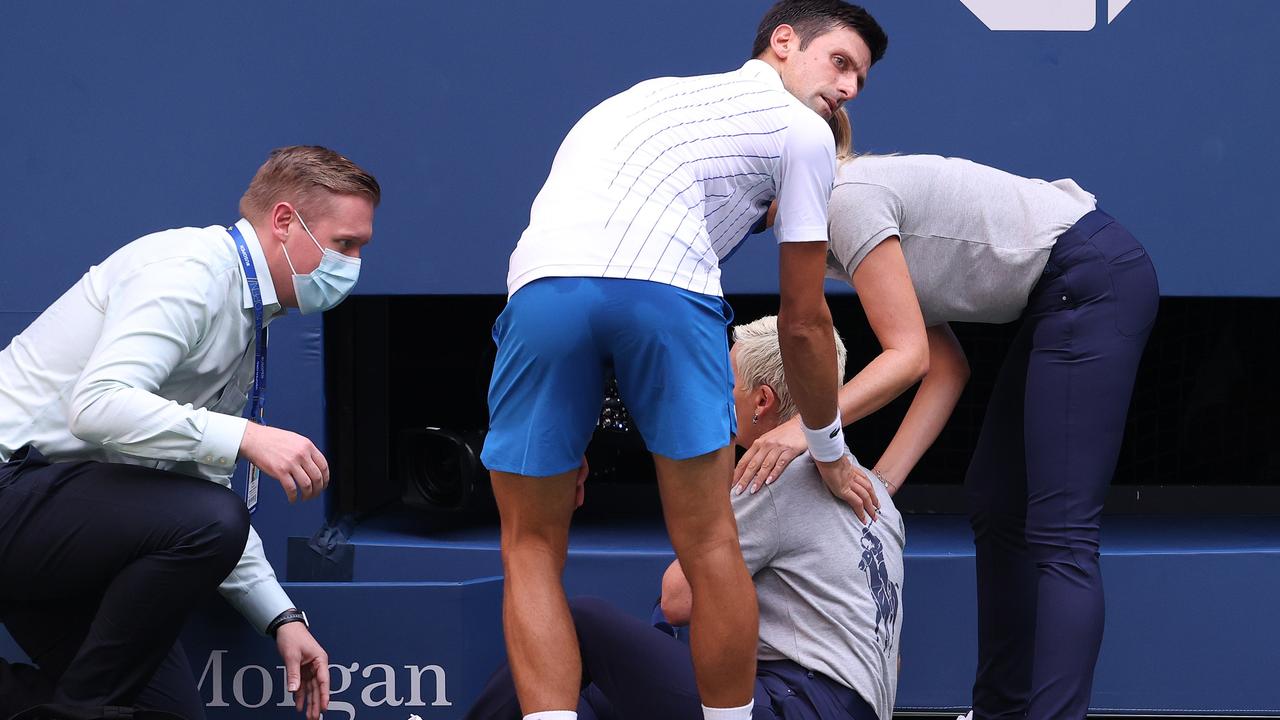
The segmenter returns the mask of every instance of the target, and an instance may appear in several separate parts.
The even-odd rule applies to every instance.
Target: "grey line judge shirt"
[[[252,383],[254,322],[251,295],[233,241],[223,227],[168,229],[131,242],[90,270],[0,353],[0,463],[29,443],[54,462],[87,460],[144,466],[204,478],[228,487],[247,420],[241,417]],[[265,558],[260,537],[251,527],[244,554],[219,591],[259,632],[292,604]],[[266,318],[283,315],[259,241],[249,221],[238,221],[257,270]]]
[[[851,284],[854,271],[871,250],[890,237],[898,235],[926,325],[931,326],[950,321],[1000,323],[1018,319],[1058,237],[1097,205],[1095,198],[1070,179],[1051,181],[1024,178],[967,160],[930,155],[863,156],[839,165],[829,207],[830,249],[828,257],[828,276]]]
[[[880,506],[875,522],[864,525],[845,502],[830,494],[807,451],[792,461],[778,479],[755,494],[736,495],[732,499],[742,552],[757,592],[759,609],[759,639],[757,655],[760,660],[788,660],[823,674],[858,693],[884,720],[891,719],[896,693],[898,659],[903,613],[901,601],[905,531],[902,518],[885,487],[873,481]],[[858,466],[868,478],[875,475]]]

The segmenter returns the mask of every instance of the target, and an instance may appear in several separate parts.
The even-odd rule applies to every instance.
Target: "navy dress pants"
[[[582,656],[584,689],[577,709],[580,720],[702,720],[703,716],[688,645],[596,598],[578,598],[569,602]],[[788,661],[762,661],[758,663],[752,720],[878,720],[873,709],[856,693],[826,677]],[[494,674],[467,715],[465,720],[520,720],[522,716],[509,667],[505,665]]]
[[[0,620],[36,667],[0,662],[0,720],[34,704],[50,703],[77,708],[124,706],[167,711],[192,720],[204,718],[203,705],[185,655],[177,639],[189,608],[224,581],[243,553],[249,526],[245,505],[233,492],[210,481],[142,467],[94,462],[51,463],[33,448],[22,448],[0,470]]]
[[[1141,244],[1109,215],[1094,210],[1058,238],[1043,275],[1031,295],[1020,328],[997,379],[965,482],[975,539],[978,598],[979,663],[972,695],[975,719],[1073,720],[1086,717],[1103,630],[1104,596],[1099,563],[1099,537],[1102,506],[1116,466],[1136,372],[1157,311],[1159,296],[1155,271]]]

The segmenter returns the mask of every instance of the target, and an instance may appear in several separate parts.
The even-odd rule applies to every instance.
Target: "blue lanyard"
[[[237,254],[242,264],[253,304],[255,332],[255,352],[254,373],[250,399],[248,419],[259,424],[264,424],[264,412],[263,399],[266,386],[266,354],[268,339],[268,334],[264,324],[264,306],[253,260],[246,242],[240,230],[234,225],[227,229],[237,246]],[[246,503],[251,514],[256,509],[257,501],[258,469],[251,464],[248,471],[246,486]]]

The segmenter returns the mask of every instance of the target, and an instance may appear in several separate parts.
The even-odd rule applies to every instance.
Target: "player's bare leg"
[[[691,587],[693,602],[690,637],[696,679],[703,706],[715,708],[741,707],[752,700],[755,677],[758,630],[758,610],[755,591],[742,556],[728,490],[732,473],[733,454],[730,447],[688,460],[678,461],[654,455],[667,528],[673,547]]]
[[[525,714],[553,710],[576,710],[582,675],[577,639],[561,581],[566,558],[570,520],[575,508],[577,470],[550,477],[531,477],[494,471],[490,475],[501,518],[501,541],[505,580],[504,585],[503,618],[508,656],[522,710]]]

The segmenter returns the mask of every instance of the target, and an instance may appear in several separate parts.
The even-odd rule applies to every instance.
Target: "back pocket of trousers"
[[[1122,335],[1135,336],[1149,331],[1155,320],[1159,303],[1159,288],[1154,266],[1143,248],[1137,248],[1116,258],[1109,266],[1113,289],[1116,296],[1116,328]]]

